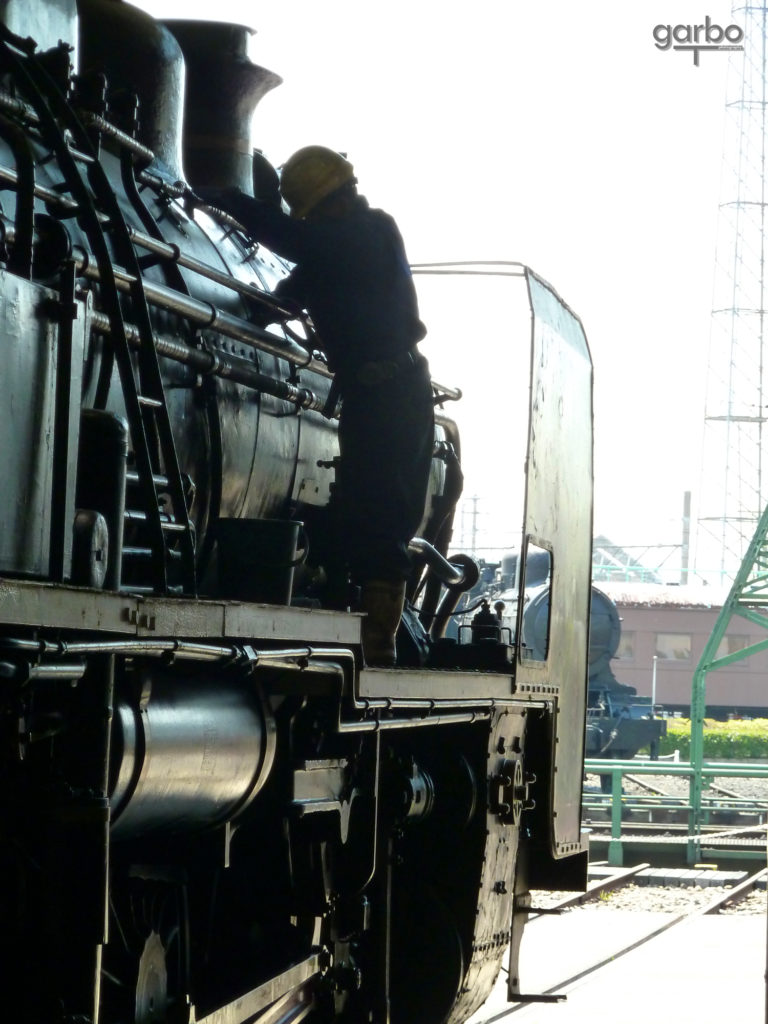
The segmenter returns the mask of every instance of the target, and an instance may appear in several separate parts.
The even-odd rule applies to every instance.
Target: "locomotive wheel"
[[[165,948],[158,932],[152,931],[146,941],[139,962],[136,990],[135,1017],[136,1024],[152,1024],[165,1018],[165,1010],[168,1005],[168,978],[166,964]]]
[[[390,953],[391,1017],[392,1024],[441,1024],[447,1017],[459,994],[464,974],[464,960],[460,936],[453,915],[433,891],[423,890],[417,892],[402,890],[393,903],[393,922]]]
[[[182,888],[170,884],[131,879],[126,891],[112,896],[110,904],[110,940],[103,953],[101,994],[102,1019],[112,1024],[165,1024],[172,1019],[174,1011],[186,997],[186,973],[185,968],[186,929]]]

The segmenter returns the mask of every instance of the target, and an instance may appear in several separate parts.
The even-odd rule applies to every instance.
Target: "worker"
[[[236,218],[253,238],[296,265],[288,277],[279,283],[274,295],[309,312],[335,379],[333,394],[340,399],[339,438],[340,455],[333,500],[335,529],[345,581],[347,569],[351,583],[360,588],[364,656],[369,666],[395,664],[395,637],[403,607],[406,581],[411,567],[408,545],[420,525],[424,511],[434,440],[434,410],[428,364],[416,347],[427,331],[419,318],[416,295],[401,235],[392,217],[371,207],[357,191],[353,165],[342,155],[322,146],[307,146],[291,156],[281,171],[281,194],[290,214],[238,191],[228,190],[209,200]]]

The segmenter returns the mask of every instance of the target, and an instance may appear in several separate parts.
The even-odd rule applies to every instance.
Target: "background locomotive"
[[[610,663],[616,657],[621,637],[621,621],[616,603],[598,587],[592,586],[590,591],[587,706],[585,756],[630,759],[646,747],[652,759],[657,756],[659,739],[667,734],[666,720],[656,716],[650,698],[638,696],[636,688],[618,681]],[[480,633],[490,638],[516,637],[519,587],[517,553],[511,552],[498,562],[481,564],[479,582],[462,596],[447,632],[457,639]],[[545,656],[549,641],[550,558],[547,552],[536,552],[530,556],[521,614],[522,641],[538,659]],[[609,784],[611,776],[604,776],[604,784]]]
[[[542,280],[522,267],[532,309],[530,425],[523,550],[549,550],[553,565],[547,650],[540,656],[501,642],[490,665],[482,643],[449,648],[439,640],[459,594],[475,581],[470,558],[445,559],[460,482],[457,428],[439,411],[431,485],[414,559],[399,670],[368,670],[361,655],[359,615],[322,609],[312,593],[321,566],[304,566],[291,586],[297,545],[321,551],[337,453],[333,417],[324,417],[331,377],[305,325],[262,331],[249,318],[286,267],[229,220],[197,204],[194,187],[236,185],[268,194],[274,173],[249,151],[248,132],[253,103],[278,80],[246,59],[244,28],[156,22],[116,0],[7,0],[0,7],[0,325],[3,479],[0,501],[0,688],[3,734],[0,788],[0,1010],[19,1024],[184,1022],[285,1024],[301,1021],[462,1022],[484,1001],[509,946],[509,996],[522,999],[516,960],[532,887],[579,887],[585,879],[586,849],[580,831],[591,525],[591,363],[581,324]],[[234,553],[261,555],[245,574],[224,544],[234,523],[247,531]],[[457,394],[434,385],[437,405]],[[200,98],[213,80],[214,110]]]
[[[666,734],[666,720],[655,718],[649,697],[638,697],[635,688],[618,681],[610,663],[616,657],[621,637],[621,620],[615,602],[598,587],[592,585],[590,599],[586,752],[587,757],[633,758],[640,749],[648,748],[651,758],[656,756],[659,739]],[[523,628],[523,641],[541,654],[546,649],[549,614],[549,559],[539,554],[535,564],[530,566],[522,616]],[[503,622],[514,612],[517,601],[515,585],[518,557],[512,554],[501,561],[498,596],[507,606],[502,614]]]

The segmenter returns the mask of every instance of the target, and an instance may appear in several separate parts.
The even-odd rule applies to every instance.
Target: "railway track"
[[[648,782],[639,776],[628,774],[624,774],[624,780],[653,795],[668,797],[675,797],[672,793]],[[717,784],[711,783],[708,787],[710,791],[715,792],[723,796],[739,799],[741,795],[734,791],[721,786]]]
[[[658,863],[686,868],[690,865],[690,844],[693,840],[698,844],[702,861],[716,862],[719,866],[746,869],[751,864],[754,870],[765,864],[767,823],[751,824],[741,823],[728,827],[724,824],[703,826],[700,833],[692,836],[687,822],[658,822],[638,812],[630,821],[622,820],[620,834],[614,835],[610,822],[589,821],[588,825],[590,832],[590,845],[594,855],[610,857],[613,863],[630,862],[642,857]]]
[[[712,916],[750,895],[768,873],[764,867],[731,888],[719,889],[707,898],[705,891],[703,901],[669,913],[649,912],[613,912],[621,919],[621,926],[606,918],[607,910],[592,911],[581,928],[577,927],[580,910],[576,914],[569,930],[580,937],[578,947],[571,950],[573,958],[564,958],[554,973],[558,979],[520,1003],[504,1004],[506,977],[500,978],[494,993],[482,1009],[469,1020],[468,1024],[490,1024],[510,1020],[550,1021],[545,1003],[563,1002],[569,992],[583,987],[586,982],[601,982],[602,974],[630,953],[655,943],[662,944],[662,940],[677,928],[681,935],[700,918]],[[600,899],[604,895],[632,884],[648,864],[643,864],[623,870],[593,882],[585,893],[570,894],[548,905],[537,907],[528,926],[538,949],[547,950],[553,960],[563,951],[562,930],[566,920],[558,916],[563,912]],[[566,1024],[569,1018],[567,1010],[561,1010],[557,1019]],[[584,955],[594,938],[594,959]],[[762,919],[761,934],[765,931],[764,916],[755,915]],[[633,926],[626,926],[630,918]]]
[[[675,798],[675,795],[659,787],[648,782],[639,776],[628,774],[624,774],[625,781],[630,782],[642,790],[656,796],[667,797],[671,799]],[[743,799],[742,794],[712,782],[707,789],[712,792],[724,797],[737,800]]]

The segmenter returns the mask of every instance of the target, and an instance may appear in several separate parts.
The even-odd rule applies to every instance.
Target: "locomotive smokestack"
[[[165,22],[180,44],[187,66],[187,84],[184,137],[184,162],[191,187],[237,187],[249,194],[253,193],[251,127],[254,110],[264,95],[283,81],[279,76],[251,62],[247,55],[247,43],[252,31],[244,26],[211,22],[174,20]]]
[[[136,93],[139,101],[138,139],[152,150],[165,171],[174,179],[183,179],[181,132],[185,70],[183,56],[173,35],[160,23],[138,9],[119,0],[77,0],[80,17],[80,72],[102,72],[106,75],[109,93],[124,92]]]

